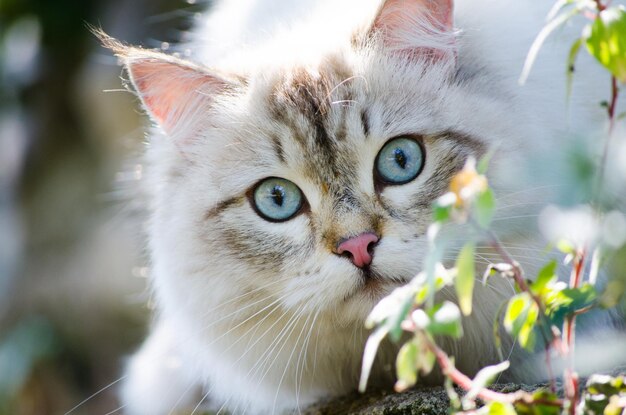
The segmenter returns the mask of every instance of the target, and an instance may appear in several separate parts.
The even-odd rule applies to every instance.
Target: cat
[[[493,150],[490,182],[501,187],[525,174],[530,154],[546,154],[558,148],[553,139],[565,127],[563,68],[567,51],[564,41],[551,44],[551,54],[540,54],[535,75],[523,89],[517,82],[524,55],[543,22],[549,4],[537,5],[529,0],[348,0],[342,1],[226,0],[216,3],[187,46],[192,55],[185,59],[120,43],[103,35],[104,44],[118,55],[141,102],[154,123],[146,155],[150,219],[151,280],[157,307],[154,326],[146,342],[130,360],[121,393],[125,413],[158,415],[206,407],[233,413],[263,414],[293,412],[321,399],[356,390],[366,332],[362,322],[377,301],[421,271],[432,202],[446,191],[450,179],[470,157],[479,158]],[[494,313],[512,291],[506,281],[494,279],[492,285],[476,288],[474,314],[464,322],[466,336],[458,343],[444,344],[462,370],[471,375],[484,365],[498,361],[491,334]],[[383,344],[369,382],[375,388],[393,384],[393,364],[397,345]],[[601,110],[583,112],[573,103],[569,128],[600,124]],[[580,96],[601,96],[597,84],[577,86]],[[509,378],[524,376],[523,367]]]

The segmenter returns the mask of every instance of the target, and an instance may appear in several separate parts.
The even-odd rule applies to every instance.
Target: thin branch
[[[567,317],[564,323],[563,330],[563,341],[565,349],[567,353],[567,360],[568,364],[565,370],[564,375],[566,397],[569,402],[569,415],[576,415],[576,409],[579,399],[578,376],[574,369],[574,340],[575,332],[576,314],[574,313]],[[586,252],[585,248],[576,252],[574,259],[574,264],[570,278],[570,288],[578,288],[582,281]]]
[[[483,387],[476,396],[487,402],[494,401],[513,404],[517,403],[532,404],[537,404],[562,408],[563,401],[559,399],[552,400],[540,399],[534,399],[532,394],[521,390],[511,393],[503,393],[494,391]],[[472,390],[473,384],[473,380],[458,370],[454,365],[446,353],[427,337],[426,343],[427,347],[435,354],[438,363],[444,374],[448,377],[456,384],[466,391]]]
[[[599,168],[599,172],[596,187],[596,195],[599,195],[602,188],[610,146],[615,124],[615,113],[617,105],[619,90],[616,77],[612,75],[611,80],[611,98],[607,107],[607,112],[609,120],[609,126],[608,135],[605,142]]]
[[[539,309],[539,316],[547,323],[545,327],[549,327],[551,338],[545,337],[544,329],[540,331],[546,343],[547,344],[551,345],[562,354],[566,351],[564,351],[561,339],[561,334],[555,326],[551,324],[546,315],[545,306],[540,298],[530,290],[524,276],[523,270],[518,262],[510,255],[493,231],[489,230],[486,232],[490,245],[501,257],[503,261],[512,267],[514,281],[515,281],[521,291],[528,293]]]
[[[553,369],[552,364],[550,353],[551,350],[549,342],[545,345],[546,365],[549,379],[550,387],[551,392],[556,393],[557,389],[556,382],[556,380]]]
[[[602,4],[601,0],[594,0],[596,4],[598,11],[599,12],[603,11],[606,7],[606,6]]]

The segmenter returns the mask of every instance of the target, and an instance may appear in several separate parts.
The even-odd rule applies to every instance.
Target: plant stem
[[[502,393],[483,388],[478,392],[477,396],[485,401],[494,401],[513,404],[515,403],[536,404],[558,407],[562,407],[563,401],[558,399],[556,400],[535,400],[530,393],[521,390],[513,393]],[[435,355],[438,363],[444,375],[451,379],[456,384],[466,391],[471,390],[473,386],[473,380],[458,370],[451,361],[447,354],[441,349],[430,339],[425,335],[426,340],[426,345]]]
[[[552,365],[550,353],[551,349],[550,347],[550,343],[546,343],[545,347],[546,363],[547,370],[550,384],[550,388],[551,392],[556,393],[557,389],[556,385],[556,381]]]
[[[571,314],[565,321],[563,329],[563,341],[566,353],[569,355],[570,364],[572,364],[574,343],[574,333],[576,314]],[[584,267],[584,263],[586,255],[585,250],[579,250],[574,257],[574,266],[570,278],[570,288],[578,288],[582,279],[582,274]]]
[[[541,318],[545,320],[550,330],[551,338],[546,338],[542,329],[541,332],[547,345],[551,345],[562,354],[564,354],[563,346],[560,337],[561,335],[556,327],[549,322],[546,318],[545,307],[540,298],[531,291],[527,284],[520,264],[515,260],[513,258],[504,247],[493,231],[489,230],[486,233],[491,247],[499,254],[503,261],[511,266],[513,271],[513,277],[520,290],[529,294],[539,309]]]
[[[608,135],[604,144],[603,152],[601,158],[596,188],[596,195],[599,195],[602,188],[609,151],[615,123],[615,113],[617,106],[617,102],[619,91],[616,78],[612,75],[611,80],[611,98],[608,105],[607,110],[609,121]]]
[[[611,80],[611,100],[607,109],[608,114],[609,118],[609,137],[611,136],[614,128],[615,120],[615,113],[619,91],[616,77],[612,75]]]
[[[598,13],[599,12],[603,11],[606,7],[601,2],[601,0],[595,0],[596,5],[598,9]]]
[[[578,374],[568,367],[565,372],[565,391],[567,399],[568,405],[569,405],[568,410],[569,415],[576,415],[576,409],[578,405],[579,395],[579,381]]]
[[[567,366],[564,372],[565,390],[566,396],[569,403],[569,415],[575,415],[579,396],[578,387],[578,376],[574,370],[574,343],[576,314],[572,314],[566,318],[563,328],[563,344],[567,354]],[[578,288],[582,280],[582,277],[586,255],[585,249],[581,249],[575,253],[574,264],[570,278],[569,288]]]

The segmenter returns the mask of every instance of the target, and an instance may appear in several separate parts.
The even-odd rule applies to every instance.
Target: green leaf
[[[566,254],[570,255],[574,254],[576,249],[573,243],[565,239],[561,239],[557,241],[556,246],[557,249]]]
[[[477,167],[476,169],[478,174],[485,175],[488,169],[489,164],[494,153],[494,152],[495,151],[491,150],[489,152],[478,161]]]
[[[533,350],[535,345],[536,338],[535,331],[535,325],[537,321],[539,311],[537,305],[533,302],[529,308],[526,318],[518,334],[518,341],[520,345],[524,348],[528,350]]]
[[[511,298],[508,303],[503,322],[505,329],[514,336],[518,334],[525,317],[524,313],[527,313],[527,293],[521,293]]]
[[[537,401],[546,403],[550,402],[554,403],[558,402],[559,398],[556,394],[544,389],[540,389],[532,393],[532,400],[536,402],[529,403],[522,401],[515,402],[515,409],[518,415],[561,415],[561,408],[557,405],[547,405],[542,403],[538,403]]]
[[[376,326],[385,325],[391,333],[393,341],[397,341],[401,335],[402,331],[401,324],[407,315],[412,306],[418,287],[412,282],[404,286],[399,287],[393,290],[392,293],[382,299],[372,310],[366,319],[365,324],[366,328],[373,328]]]
[[[567,300],[567,304],[572,311],[575,311],[579,309],[584,308],[593,304],[597,297],[597,290],[591,285],[585,282],[581,287],[577,288],[567,288],[561,291],[561,293]]]
[[[546,311],[554,325],[558,325],[562,324],[563,320],[566,316],[586,307],[594,305],[598,297],[596,289],[590,283],[586,283],[578,288],[567,288],[550,292],[545,296],[546,302]]]
[[[433,207],[433,220],[436,222],[446,222],[450,217],[451,209],[452,211],[452,206],[440,206],[442,205],[435,204]]]
[[[594,414],[621,414],[620,406],[618,403],[619,398],[622,397],[622,411],[626,405],[626,375],[614,377],[606,375],[596,375],[589,376],[583,395],[583,399],[585,404],[585,413]]]
[[[460,338],[462,334],[461,314],[458,307],[453,303],[446,301],[443,304],[435,306],[428,314],[430,315],[430,323],[425,329],[432,335],[444,335],[456,338]]]
[[[621,5],[615,7],[611,7],[604,10],[599,13],[599,17],[595,19],[593,23],[587,27],[584,34],[586,47],[589,53],[594,57],[614,76],[622,82],[626,82],[626,9]]]
[[[396,390],[401,391],[413,386],[417,381],[417,373],[419,366],[419,353],[418,346],[413,342],[406,342],[401,348],[396,359],[396,374],[398,379],[398,383],[396,383]]]
[[[363,393],[366,389],[368,380],[375,357],[380,343],[388,333],[389,328],[385,326],[380,326],[371,333],[366,342],[362,363],[361,375],[359,385],[359,391]]]
[[[512,404],[508,403],[494,401],[484,406],[477,411],[477,414],[484,415],[517,415],[516,411]]]
[[[448,192],[435,200],[433,204],[433,221],[442,223],[448,221],[450,217],[452,211],[456,202],[456,197],[452,192]]]
[[[444,383],[444,387],[448,396],[450,400],[450,407],[454,410],[453,413],[462,409],[461,405],[461,401],[458,394],[455,389],[451,378],[446,376]],[[452,366],[454,366],[454,358],[451,356]]]
[[[562,13],[556,16],[545,25],[535,39],[527,55],[519,81],[520,84],[524,84],[526,81],[529,75],[535,60],[536,60],[538,53],[546,39],[553,31],[573,17],[577,15],[582,7],[578,5],[571,10]]]
[[[598,394],[611,395],[621,393],[626,393],[626,375],[614,376],[595,374],[589,377],[586,386],[587,391],[592,394]]]
[[[417,331],[412,339],[401,347],[396,359],[396,374],[398,380],[395,385],[395,391],[400,392],[412,386],[417,382],[419,373],[426,375],[430,373],[434,367],[436,359],[434,354],[424,343],[425,339],[425,335],[422,331]]]
[[[495,380],[496,376],[508,369],[510,365],[509,361],[505,361],[499,364],[485,367],[478,372],[472,381],[472,385],[470,389],[463,398],[469,400],[473,400],[479,395],[480,391],[489,385]]]
[[[402,335],[403,330],[401,325],[409,313],[413,305],[415,296],[413,293],[404,298],[404,302],[400,304],[397,312],[389,318],[388,323],[390,327],[390,338],[395,342],[399,341]]]
[[[623,415],[626,411],[626,397],[622,397],[614,395],[610,397],[609,402],[604,411],[604,415]]]
[[[427,349],[423,348],[422,350],[420,359],[421,359],[420,366],[421,364],[420,372],[424,375],[428,375],[433,369],[435,365],[436,359],[435,354],[431,351]]]
[[[487,189],[487,190],[479,194],[476,199],[474,204],[475,214],[476,220],[481,227],[485,229],[488,228],[493,218],[495,210],[495,198],[493,193],[491,189]]]
[[[546,265],[538,272],[537,278],[530,286],[531,291],[539,296],[544,289],[544,288],[555,281],[557,277],[556,274],[557,264],[556,260],[552,260]]]
[[[473,243],[467,243],[462,249],[456,261],[457,275],[455,282],[455,287],[461,310],[464,315],[470,315],[472,308],[472,300],[475,277],[474,255],[475,247]]]
[[[575,62],[583,42],[583,38],[578,38],[572,45],[569,52],[567,60],[566,79],[566,98],[568,102],[571,96],[571,92],[574,72],[575,72]]]
[[[504,326],[508,333],[517,338],[521,346],[527,349],[533,349],[535,341],[535,335],[534,328],[537,321],[539,311],[537,306],[528,293],[524,292],[510,298],[504,318]]]

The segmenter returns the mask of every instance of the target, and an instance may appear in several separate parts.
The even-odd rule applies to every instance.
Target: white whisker
[[[309,314],[306,319],[295,342],[294,347],[291,352],[285,364],[285,369],[284,369],[278,384],[274,400],[272,411],[274,413],[275,411],[277,400],[280,392],[280,388],[287,372],[292,358],[297,348],[297,346],[311,316],[311,314]]]
[[[262,374],[261,380],[259,381],[259,385],[270,370],[280,353],[287,343],[288,338],[296,327],[298,321],[304,314],[305,310],[305,306],[303,305],[295,312],[276,338],[265,353],[263,353],[261,357],[248,373],[249,376],[253,369],[255,369],[251,376],[255,376],[267,363],[273,352],[283,339],[286,338],[283,344],[277,352],[275,357],[268,367]]]
[[[304,372],[308,367],[308,360],[306,356],[308,352],[308,348],[311,336],[316,322],[320,312],[319,308],[312,321],[310,326],[309,331],[306,337],[298,359],[298,364],[297,364],[295,377],[297,378],[296,385],[296,405],[299,413],[301,413],[299,401],[300,397],[300,392],[302,385],[302,381]],[[302,358],[302,367],[298,378],[298,367],[300,367],[300,362]]]
[[[123,405],[103,415],[111,415],[120,411],[125,408],[126,405]]]
[[[70,414],[77,409],[90,400],[111,387],[123,380],[128,376],[125,375],[110,383],[96,392],[91,395],[79,403],[64,414],[64,415],[68,415]]]
[[[191,389],[195,386],[196,386],[196,382],[190,382],[178,399],[175,402],[168,413],[168,415],[173,415],[176,408],[182,401],[182,400]]]

